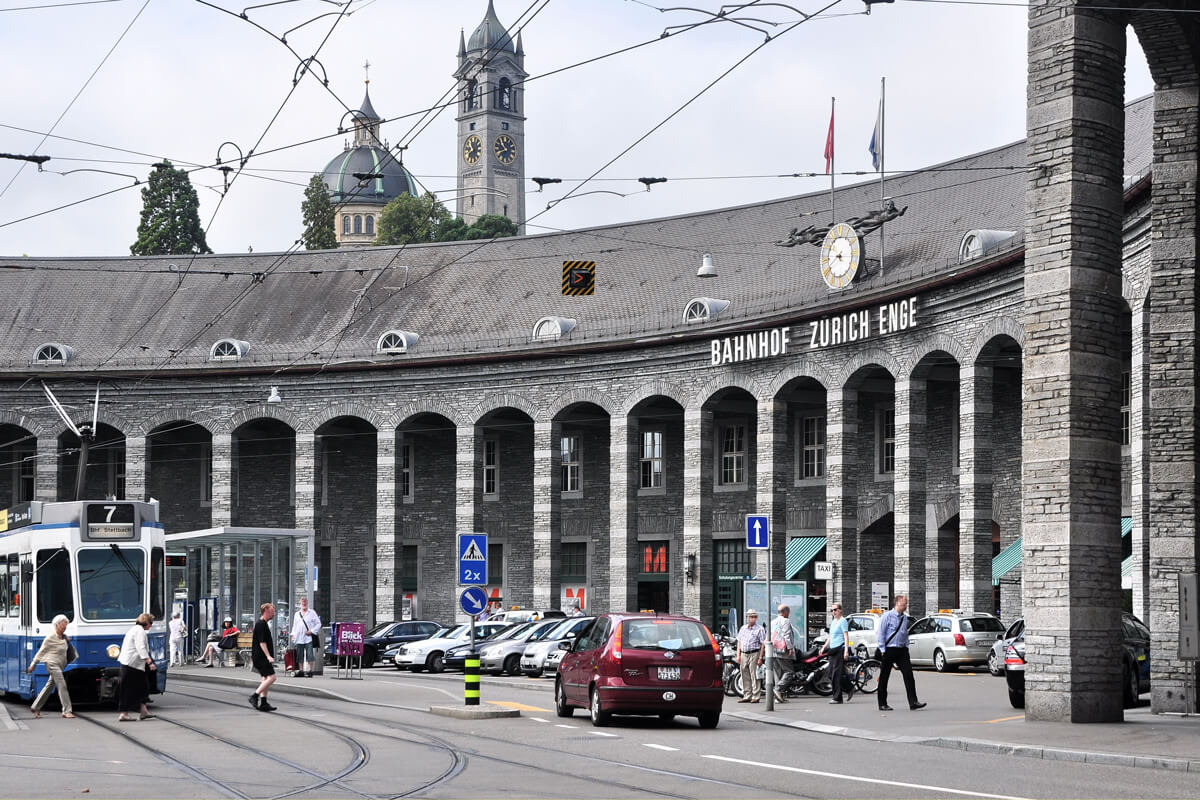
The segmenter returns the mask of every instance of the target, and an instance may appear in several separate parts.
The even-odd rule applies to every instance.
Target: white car
[[[546,673],[546,657],[549,653],[557,648],[559,642],[577,635],[593,621],[594,617],[573,617],[564,620],[540,641],[528,644],[522,654],[520,665],[522,673],[531,676],[540,676]]]
[[[399,670],[408,669],[414,672],[419,672],[427,669],[432,673],[441,673],[444,668],[444,653],[451,647],[470,641],[470,624],[465,624],[456,627],[443,636],[403,645],[398,650],[395,657],[395,665]],[[485,638],[509,626],[509,623],[489,621],[475,624],[476,639]]]

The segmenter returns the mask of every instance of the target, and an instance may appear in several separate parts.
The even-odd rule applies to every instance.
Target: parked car
[[[684,616],[637,614],[602,614],[570,644],[559,645],[570,650],[564,655],[555,684],[555,706],[558,717],[571,717],[575,707],[588,708],[594,726],[608,725],[613,714],[656,715],[667,721],[678,715],[697,716],[701,728],[715,728],[719,721],[723,700],[721,651],[709,630],[700,621]]]
[[[418,641],[429,638],[445,626],[431,621],[418,620],[414,621],[393,621],[378,624],[364,635],[362,665],[368,668],[380,661],[384,652],[392,647],[409,642]]]
[[[526,627],[499,641],[492,640],[480,649],[480,670],[496,676],[505,673],[514,676],[520,674],[520,658],[527,644],[539,641],[562,622],[558,617],[533,623],[526,623]]]
[[[532,643],[528,643],[522,653],[520,664],[521,671],[528,676],[541,677],[544,673],[546,655],[553,649],[557,647],[559,642],[575,637],[591,623],[594,617],[575,617],[562,620],[542,640]]]
[[[847,615],[847,638],[852,649],[856,650],[860,645],[866,648],[869,653],[873,653],[877,646],[876,637],[877,627],[879,623],[880,615],[869,612],[860,612]]]
[[[463,624],[437,637],[403,645],[397,650],[394,663],[398,669],[409,669],[415,673],[428,669],[431,673],[441,673],[444,668],[444,653],[450,647],[461,644],[470,634],[470,625]],[[510,626],[506,623],[488,621],[476,624],[476,635],[488,636]]]
[[[1140,619],[1127,612],[1122,612],[1122,671],[1123,703],[1126,708],[1135,707],[1139,695],[1150,690],[1150,630]],[[1025,708],[1025,630],[1007,646],[1005,675],[1011,704],[1014,708]]]
[[[913,666],[931,666],[939,672],[954,670],[961,665],[986,664],[992,644],[1004,634],[1004,628],[997,617],[985,613],[939,613],[919,620],[909,628],[909,653]]]
[[[505,621],[510,623],[521,622],[539,621],[546,619],[566,617],[566,613],[558,609],[536,608],[523,608],[521,609],[509,609],[489,616],[488,621]]]
[[[1005,659],[1008,645],[1024,631],[1024,618],[1019,618],[1006,630],[1002,638],[994,643],[988,655],[987,666],[990,674],[996,677],[1003,677],[1005,670]]]
[[[451,670],[464,670],[466,657],[473,651],[478,654],[483,647],[495,642],[502,642],[529,630],[539,623],[526,622],[511,625],[487,637],[479,637],[478,626],[474,646],[466,640],[461,644],[448,648],[444,655],[444,668]]]

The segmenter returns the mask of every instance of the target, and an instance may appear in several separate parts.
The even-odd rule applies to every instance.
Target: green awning
[[[992,565],[992,585],[998,585],[1001,578],[1021,564],[1022,558],[1021,544],[1023,540],[1019,536],[1013,543],[994,558]],[[1121,517],[1121,533],[1122,537],[1128,536],[1132,529],[1132,517]],[[1131,558],[1127,558],[1122,563],[1122,573],[1125,577],[1131,574]]]
[[[785,571],[788,579],[793,580],[802,569],[809,564],[826,545],[827,537],[798,537],[790,540],[787,544],[785,554]]]

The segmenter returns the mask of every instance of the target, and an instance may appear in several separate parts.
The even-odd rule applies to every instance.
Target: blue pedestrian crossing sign
[[[460,600],[460,606],[466,614],[473,616],[477,615],[487,607],[488,599],[484,589],[477,586],[470,586],[461,593]]]
[[[746,532],[747,548],[752,549],[767,549],[769,545],[769,515],[746,515]]]
[[[486,533],[459,533],[458,538],[458,581],[459,585],[480,586],[487,584],[487,556],[488,546]]]

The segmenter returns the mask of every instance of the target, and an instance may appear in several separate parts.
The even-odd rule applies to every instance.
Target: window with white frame
[[[662,430],[646,430],[641,433],[640,484],[641,489],[655,489],[664,487],[664,458],[663,454],[664,434]]]
[[[1122,446],[1129,446],[1131,441],[1130,433],[1131,425],[1131,416],[1130,412],[1131,400],[1131,372],[1127,370],[1122,372],[1121,397],[1121,442]]]
[[[800,420],[801,474],[802,479],[821,478],[825,476],[826,453],[826,416],[802,416]]]
[[[498,493],[498,473],[499,469],[498,454],[498,441],[494,439],[486,439],[483,443],[483,470],[482,479],[484,497],[496,497]]]
[[[895,468],[895,411],[893,406],[880,406],[876,412],[877,471],[882,474],[894,473]]]
[[[576,435],[560,437],[561,475],[561,492],[566,493],[577,493],[582,491],[581,474],[582,463],[580,449],[580,437]]]
[[[413,451],[411,443],[404,443],[400,445],[399,462],[399,490],[403,502],[412,502],[414,498],[413,473]]]
[[[343,234],[351,234],[351,219],[350,215],[343,215]]]
[[[744,485],[746,481],[746,427],[744,423],[724,423],[718,427],[718,457],[717,470],[718,484],[723,486],[736,485]]]

